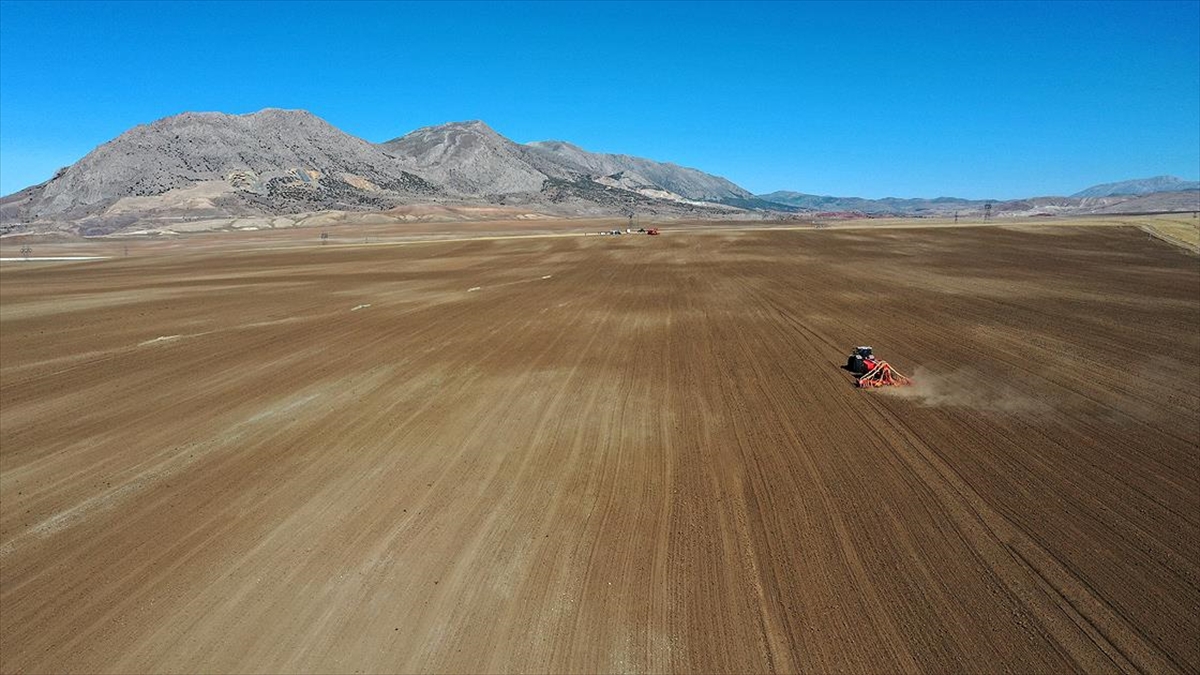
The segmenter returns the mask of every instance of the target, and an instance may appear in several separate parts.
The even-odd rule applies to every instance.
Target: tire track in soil
[[[1193,672],[1200,668],[1200,513],[1198,440],[1162,419],[1200,427],[1199,364],[1164,378],[1158,361],[1133,362],[1162,344],[1200,347],[1197,268],[1173,250],[1122,229],[1057,228],[1053,237],[993,228],[978,230],[719,233],[656,237],[457,242],[416,247],[180,254],[161,261],[121,259],[73,269],[3,268],[0,367],[0,671],[7,672],[434,672],[769,672]],[[934,406],[852,389],[838,362],[848,347],[867,341],[900,367],[969,368],[1052,404],[1049,414]],[[1090,353],[1102,378],[1080,376],[1067,355]],[[133,350],[149,335],[193,335]],[[90,504],[62,528],[37,527]]]

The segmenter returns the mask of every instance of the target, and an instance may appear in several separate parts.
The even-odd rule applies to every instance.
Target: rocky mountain
[[[564,141],[548,141],[520,144],[503,137],[481,121],[469,121],[424,128],[382,144],[385,151],[412,166],[423,176],[457,194],[474,197],[544,192],[558,194],[566,187],[577,197],[603,203],[609,202],[613,191],[633,193],[625,196],[634,207],[647,199],[698,206],[719,204],[746,207],[742,202],[753,201],[753,194],[723,178],[674,164],[625,155],[592,153]]]
[[[1078,209],[1091,213],[1142,213],[1200,211],[1200,190],[1192,189],[1182,191],[1160,192],[1137,195],[1119,195],[1101,198],[1085,198]],[[1094,203],[1101,203],[1101,206],[1093,206]]]
[[[1166,192],[1180,192],[1196,190],[1200,190],[1200,181],[1185,181],[1177,177],[1164,175],[1150,178],[1129,180],[1118,182],[1095,185],[1070,196],[1077,198],[1102,197],[1125,195],[1141,195]]]
[[[474,196],[540,192],[547,178],[569,179],[574,172],[552,161],[548,161],[530,148],[516,143],[502,136],[481,121],[451,123],[418,129],[404,136],[387,141],[379,146],[386,153],[402,160],[428,179],[459,195]]]
[[[782,191],[756,196],[726,179],[687,167],[627,155],[590,152],[562,140],[517,144],[479,121],[450,123],[421,129],[377,145],[345,133],[306,111],[267,109],[253,114],[186,113],[136,127],[99,147],[46,182],[0,199],[0,233],[29,230],[68,230],[90,234],[149,229],[221,227],[235,220],[271,227],[297,222],[291,215],[300,214],[413,210],[456,212],[480,207],[523,216],[608,216],[781,217],[786,213],[915,216],[978,215],[989,201],[950,198],[878,200],[824,196]],[[1070,196],[992,202],[994,215],[1006,216],[1200,209],[1200,184],[1162,176],[1097,186]]]
[[[592,154],[567,144],[517,144],[478,121],[431,126],[381,144],[373,144],[343,132],[305,111],[267,109],[253,114],[187,113],[139,126],[102,145],[46,182],[0,199],[0,216],[5,232],[35,224],[96,234],[128,229],[136,224],[336,211],[373,211],[421,203],[526,205],[531,211],[560,215],[622,215],[633,210],[646,214],[723,216],[743,212],[720,201],[752,198],[749,192],[724,179],[691,169],[628,156]]]
[[[3,200],[3,220],[90,221],[92,227],[119,226],[139,216],[209,216],[218,214],[287,213],[328,209],[376,209],[437,194],[441,189],[409,171],[407,166],[374,145],[344,133],[307,112],[269,109],[254,114],[186,113],[136,127],[102,145],[43,184],[19,192]]]
[[[671,163],[665,163],[626,155],[593,153],[563,141],[542,141],[528,144],[536,153],[562,166],[579,172],[602,176],[617,176],[634,184],[654,186],[689,200],[720,203],[749,199],[753,197],[750,192],[723,178]]]

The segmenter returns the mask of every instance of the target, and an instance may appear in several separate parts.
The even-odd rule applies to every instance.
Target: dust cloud
[[[1033,413],[1044,412],[1050,409],[1049,405],[1007,384],[979,372],[964,368],[947,373],[933,371],[919,366],[912,375],[913,384],[909,386],[883,388],[883,392],[892,396],[913,400],[922,405],[933,407],[959,407],[983,411],[1007,413]]]

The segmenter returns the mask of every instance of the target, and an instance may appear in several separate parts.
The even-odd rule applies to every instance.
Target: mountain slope
[[[403,161],[428,179],[454,192],[468,196],[539,192],[548,178],[569,178],[571,171],[557,163],[545,161],[529,149],[502,136],[481,121],[468,121],[422,128],[379,145],[384,152]]]
[[[723,178],[694,169],[637,157],[615,154],[593,153],[563,141],[544,141],[527,144],[539,154],[566,167],[573,167],[582,172],[600,175],[626,174],[634,180],[658,186],[664,190],[690,200],[723,203],[733,200],[744,200],[754,198],[750,192]]]
[[[502,206],[522,214],[573,216],[653,215],[710,217],[780,216],[780,212],[846,212],[873,215],[927,216],[978,215],[991,202],[994,215],[1011,216],[1197,209],[1200,184],[1168,176],[1095,186],[1070,197],[1047,197],[993,202],[950,198],[878,200],[824,196],[782,191],[756,196],[724,178],[679,165],[620,154],[593,153],[561,140],[518,144],[477,120],[426,127],[377,145],[347,134],[305,111],[268,109],[253,114],[185,113],[133,128],[99,147],[46,182],[0,199],[0,232],[66,229],[91,234],[149,228],[170,229],[180,222],[211,221],[214,228],[237,218],[252,217],[275,227],[275,216],[330,211],[377,211],[436,202],[445,208]]]
[[[379,145],[389,154],[407,163],[422,175],[456,193],[471,196],[496,195],[538,192],[566,182],[590,189],[624,190],[654,199],[722,203],[732,200],[752,200],[754,195],[727,180],[693,169],[632,156],[592,153],[560,140],[519,144],[504,137],[480,121],[452,123],[423,128]]]
[[[1077,198],[1102,197],[1125,195],[1141,195],[1165,192],[1178,192],[1194,190],[1200,190],[1200,181],[1185,181],[1176,177],[1163,175],[1150,178],[1129,180],[1092,186],[1070,196]]]
[[[755,201],[751,194],[727,180],[692,169],[630,156],[590,153],[563,141],[519,144],[502,136],[481,121],[469,121],[426,127],[381,144],[380,148],[455,195],[468,199],[483,199],[506,203],[534,204],[553,209],[576,208],[594,214],[639,211],[650,213],[727,213],[746,208],[782,208]]]
[[[596,155],[574,148],[566,155],[554,148],[517,144],[478,121],[427,127],[378,145],[351,136],[307,112],[270,109],[251,114],[185,113],[139,126],[102,145],[46,182],[0,199],[2,230],[70,229],[94,235],[146,226],[170,229],[172,223],[201,220],[218,222],[240,217],[267,217],[324,211],[375,211],[434,201],[451,206],[501,204],[535,213],[600,216],[623,214],[721,216],[746,212],[737,207],[761,207],[748,192],[725,180],[692,169],[626,156]],[[723,198],[745,202],[729,207],[705,202]]]
[[[252,114],[186,113],[133,128],[95,150],[42,185],[22,191],[20,200],[6,200],[5,219],[16,214],[29,219],[75,219],[101,215],[114,208],[127,213],[133,205],[149,211],[187,210],[193,213],[280,213],[327,208],[371,208],[438,191],[436,187],[412,173],[399,161],[366,141],[350,136],[307,112],[269,109]]]

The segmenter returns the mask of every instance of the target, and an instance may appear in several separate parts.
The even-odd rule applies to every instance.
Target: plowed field
[[[183,253],[85,263],[6,265],[0,272],[0,670],[7,672],[666,672],[1200,672],[1200,269],[1196,258],[1133,229],[1060,228],[754,232],[445,242],[422,245]],[[841,365],[855,344],[867,344],[919,383],[906,390],[857,391]]]

